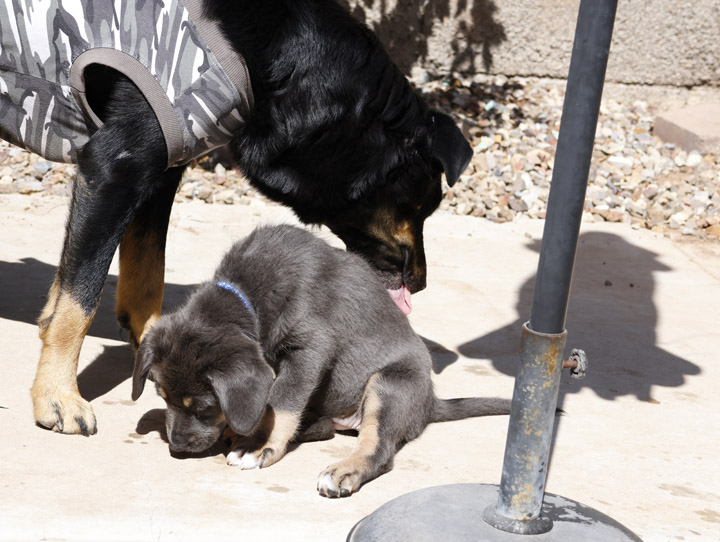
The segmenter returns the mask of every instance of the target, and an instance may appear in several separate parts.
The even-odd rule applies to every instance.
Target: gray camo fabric
[[[53,161],[74,162],[78,151],[102,123],[83,101],[82,72],[78,80],[72,72],[84,55],[94,63],[105,64],[126,73],[148,98],[160,122],[168,147],[169,166],[184,164],[227,142],[248,113],[241,94],[223,69],[180,0],[0,0],[0,137]]]

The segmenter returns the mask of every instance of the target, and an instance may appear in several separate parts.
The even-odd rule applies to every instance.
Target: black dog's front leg
[[[266,411],[254,435],[249,439],[240,439],[236,441],[231,452],[228,456],[228,464],[240,466],[244,469],[265,468],[277,462],[286,454],[288,446],[294,439],[301,427],[302,417],[309,400],[317,385],[320,376],[319,369],[327,354],[319,350],[308,347],[294,350],[285,355],[279,367],[276,379],[272,386]],[[307,344],[312,344],[313,340],[308,340]]]
[[[98,305],[100,296],[113,255],[136,210],[153,195],[162,181],[167,159],[164,139],[150,108],[148,115],[135,114],[121,119],[109,119],[92,137],[79,153],[78,176],[74,185],[63,250],[55,280],[39,320],[42,351],[32,391],[35,419],[41,425],[59,432],[89,435],[96,432],[96,421],[91,405],[81,397],[77,385],[77,363],[82,344]]]

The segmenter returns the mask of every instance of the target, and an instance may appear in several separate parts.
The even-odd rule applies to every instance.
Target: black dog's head
[[[428,114],[429,123],[416,130],[415,134],[398,151],[400,155],[397,167],[387,172],[386,180],[341,213],[326,218],[324,222],[346,245],[350,251],[360,254],[375,267],[386,287],[392,291],[405,286],[412,294],[425,288],[427,272],[423,240],[423,222],[438,208],[442,198],[442,174],[444,173],[449,187],[453,185],[467,166],[472,155],[470,147],[450,117],[439,112],[432,112]]]
[[[321,146],[317,139],[309,138],[314,144],[298,153],[285,152],[278,172],[268,163],[254,178],[251,168],[247,170],[258,186],[266,195],[291,207],[303,222],[327,225],[344,243],[348,250],[359,254],[375,267],[387,290],[407,289],[412,294],[425,288],[427,271],[423,239],[423,223],[438,207],[442,198],[442,173],[450,187],[454,184],[467,166],[472,156],[472,150],[451,118],[440,112],[418,112],[420,119],[398,133],[387,134],[381,123],[363,137],[346,133],[338,135],[337,148],[331,146],[326,133]],[[276,182],[281,183],[279,191],[274,188]],[[309,161],[313,155],[317,160]]]
[[[240,436],[250,434],[262,417],[273,380],[273,372],[262,357],[257,341],[230,326],[215,326],[179,312],[162,318],[147,335],[138,349],[133,374],[132,399],[137,400],[142,393],[146,379],[151,374],[159,394],[167,404],[166,426],[170,449],[177,452],[201,452],[212,446],[219,438],[227,425]]]
[[[473,152],[450,116],[431,110],[393,63],[373,32],[335,2],[286,2],[279,11],[276,3],[242,3],[242,10],[233,2],[208,2],[208,13],[215,17],[249,64],[255,99],[255,110],[236,134],[230,146],[241,170],[263,194],[292,208],[303,222],[327,225],[354,252],[359,253],[377,269],[387,289],[403,289],[408,296],[426,286],[426,265],[423,241],[423,222],[440,204],[442,173],[451,187],[467,167]]]

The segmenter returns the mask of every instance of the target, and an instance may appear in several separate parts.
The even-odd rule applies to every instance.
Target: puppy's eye
[[[216,413],[216,408],[211,406],[194,410],[193,413],[194,416],[199,419],[207,419],[215,417]]]

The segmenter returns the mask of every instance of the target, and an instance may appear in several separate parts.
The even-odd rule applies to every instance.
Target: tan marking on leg
[[[161,314],[164,289],[164,259],[158,251],[157,244],[150,240],[138,238],[131,223],[120,244],[119,273],[117,291],[116,313],[124,325],[128,326],[132,336],[134,348],[140,343],[146,334],[158,320]]]
[[[183,403],[186,408],[190,408],[193,402],[193,401],[192,397],[186,397],[183,399]]]
[[[277,462],[286,454],[288,445],[294,437],[300,424],[301,414],[285,411],[274,411],[268,407],[255,433],[250,439],[240,439],[233,447],[233,458],[229,457],[229,464],[238,465],[245,469],[250,469],[258,467],[265,468]],[[251,441],[257,439],[251,448],[245,448]]]
[[[42,339],[47,330],[52,316],[55,311],[60,292],[59,278],[56,276],[53,283],[50,288],[47,297],[47,301],[38,318],[39,334],[41,339]]]
[[[81,306],[67,293],[61,292],[53,294],[51,288],[51,294],[57,297],[54,313],[47,317],[49,323],[42,333],[43,346],[34,383],[31,390],[33,401],[35,418],[38,423],[59,432],[72,433],[92,434],[96,432],[95,416],[89,403],[80,396],[77,385],[77,371],[78,359],[83,341],[94,315],[85,313]]]
[[[372,473],[372,457],[376,452],[380,443],[379,430],[379,415],[382,405],[376,389],[380,376],[374,373],[368,381],[364,393],[362,419],[357,441],[353,451],[349,457],[330,466],[321,473],[318,479],[318,490],[321,495],[328,497],[348,496],[357,491],[362,484],[367,481]]]
[[[267,441],[266,447],[270,447],[276,449],[282,448],[284,450],[295,435],[300,424],[300,414],[284,411],[275,411],[272,429]]]

